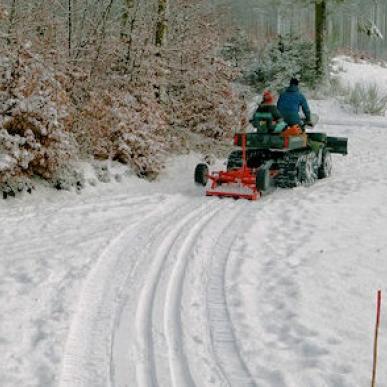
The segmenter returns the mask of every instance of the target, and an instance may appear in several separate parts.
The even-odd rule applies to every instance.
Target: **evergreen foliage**
[[[232,63],[236,67],[243,68],[248,67],[249,63],[255,58],[256,51],[244,31],[239,29],[236,34],[233,34],[226,42],[222,48],[220,53],[223,58],[227,61]]]
[[[315,67],[314,44],[310,41],[305,40],[299,37],[289,34],[284,36],[280,36],[268,44],[262,52],[258,66],[249,76],[250,82],[256,85],[265,87],[269,86],[278,90],[288,85],[289,81],[292,77],[297,77],[300,81],[309,86],[314,86],[315,78]]]

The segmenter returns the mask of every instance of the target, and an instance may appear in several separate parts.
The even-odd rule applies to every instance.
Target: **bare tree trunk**
[[[88,12],[89,1],[87,0],[85,2],[85,3],[80,21],[80,24],[78,30],[77,42],[74,57],[76,59],[79,57],[81,49],[82,49],[85,43],[84,40],[84,30],[87,12]]]
[[[120,35],[122,39],[126,39],[128,36],[128,25],[131,13],[133,12],[134,4],[134,0],[125,0],[125,6],[124,10],[122,14],[121,23],[121,28]]]
[[[16,0],[12,0],[10,15],[9,20],[9,26],[7,36],[7,44],[10,45],[12,44],[14,40],[12,36],[16,22]]]
[[[78,59],[82,49],[93,43],[91,42],[97,42],[97,36],[105,37],[105,31],[107,19],[109,17],[110,13],[114,0],[111,0],[103,12],[101,17],[97,20],[98,16],[97,17],[98,12],[95,12],[94,18],[88,15],[87,16],[88,11],[96,8],[101,0],[95,0],[94,4],[90,4],[90,9],[88,9],[88,0],[86,3],[83,14],[81,22],[81,30],[82,30],[87,19],[91,25],[91,27],[87,33],[85,38],[81,40],[80,44],[78,45],[76,54],[74,59]],[[101,43],[101,38],[98,42]],[[97,57],[100,55],[98,53]],[[101,32],[98,31],[101,29]]]
[[[357,48],[357,31],[358,21],[356,16],[352,16],[351,19],[351,39],[350,44],[351,50],[353,50]]]
[[[156,46],[161,48],[165,46],[168,28],[167,11],[168,13],[168,0],[158,0],[158,8],[156,28],[155,36],[155,40]],[[165,85],[165,81],[163,76],[159,75],[158,80],[158,84],[154,85],[156,98],[161,103],[167,101],[167,94]],[[161,57],[161,51],[157,54]]]
[[[72,0],[68,0],[68,54],[69,58],[71,57],[72,43]]]
[[[155,38],[156,46],[157,46],[161,47],[165,45],[166,38],[168,26],[167,15],[168,4],[168,0],[158,0],[158,18],[156,26],[156,34]]]
[[[110,1],[105,10],[102,19],[100,38],[96,51],[96,55],[94,59],[94,63],[95,65],[98,61],[100,56],[103,43],[106,37],[106,24],[111,11],[114,0],[110,0]],[[97,67],[94,65],[91,72],[93,73]]]
[[[326,37],[327,39],[327,5],[326,0],[320,0],[316,1],[315,8],[315,23],[316,45],[316,78],[320,81],[324,79],[326,74],[327,62]]]
[[[126,0],[126,8],[124,12],[122,17],[121,32],[121,38],[126,40],[127,45],[126,52],[124,60],[124,64],[126,71],[130,72],[133,71],[133,64],[131,64],[132,58],[133,35],[138,13],[140,6],[140,0]]]

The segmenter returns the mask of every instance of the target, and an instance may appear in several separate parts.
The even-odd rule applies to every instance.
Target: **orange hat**
[[[270,91],[269,90],[265,90],[263,94],[263,102],[269,104],[273,104],[274,100],[274,98]]]

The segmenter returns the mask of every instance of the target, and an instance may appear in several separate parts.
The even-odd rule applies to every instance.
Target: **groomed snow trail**
[[[199,208],[183,216],[179,222],[168,230],[162,242],[158,247],[152,265],[150,269],[150,273],[140,294],[136,314],[136,332],[138,336],[136,348],[138,353],[137,355],[138,363],[136,367],[136,373],[138,385],[142,387],[154,385],[157,379],[154,373],[155,363],[153,351],[152,314],[155,301],[155,294],[160,278],[161,271],[179,236],[184,226],[189,225],[191,228],[191,222],[196,218],[200,219],[204,214],[203,208]],[[182,275],[179,266],[184,259],[184,255],[187,251],[185,243],[189,243],[189,241],[183,242],[182,253],[178,253],[176,259],[181,260],[176,263],[166,288],[164,333],[166,338],[169,365],[171,372],[172,385],[176,386],[187,385],[192,385],[192,379],[185,361],[179,335],[173,330],[179,328],[178,321],[178,304],[180,281],[179,279]],[[207,222],[207,218],[211,217],[214,210],[206,208],[210,213],[204,216],[204,221],[202,220],[193,227],[194,231],[199,228]]]
[[[273,386],[277,387],[352,386],[359,380],[366,381],[368,376],[372,321],[373,288],[381,285],[387,268],[376,254],[381,269],[376,271],[353,260],[356,249],[358,258],[374,245],[367,243],[360,250],[358,236],[362,234],[367,213],[380,207],[387,187],[387,174],[379,163],[387,158],[379,145],[386,134],[382,128],[347,127],[339,123],[335,128],[327,124],[325,131],[350,137],[350,154],[347,158],[335,157],[335,171],[332,178],[317,182],[313,187],[278,191],[256,203],[189,197],[189,203],[196,203],[191,210],[173,211],[175,217],[162,223],[163,235],[151,240],[147,248],[147,273],[142,276],[142,284],[124,298],[113,341],[112,384],[116,386],[129,386],[132,382],[141,387],[160,386]],[[348,268],[354,264],[366,272],[346,284]],[[386,244],[380,232],[380,225],[372,229],[379,246],[376,251],[386,251]],[[343,317],[338,310],[344,306],[336,295],[342,293],[354,309],[348,309]],[[376,140],[372,147],[365,144],[371,134]],[[349,355],[352,347],[356,348],[359,359]],[[354,290],[358,300],[349,294],[347,286]],[[373,194],[368,187],[371,183],[377,188]],[[340,224],[340,233],[335,230],[334,224]],[[344,322],[338,325],[338,313]],[[358,361],[364,366],[352,367]],[[377,170],[377,177],[368,172]]]
[[[174,387],[185,385],[190,386],[194,386],[194,384],[182,343],[183,331],[181,324],[180,308],[182,300],[182,294],[187,263],[187,259],[195,245],[201,232],[221,208],[219,206],[214,210],[210,211],[192,227],[177,254],[176,258],[176,262],[171,275],[166,294],[164,320],[164,329],[167,338],[169,365],[171,372],[172,383]]]
[[[387,179],[387,131],[381,125],[346,125],[351,121],[346,119],[336,126],[322,124],[319,130],[349,137],[349,157],[335,156],[333,176],[310,187],[276,191],[257,202],[222,200],[204,197],[201,189],[195,188],[187,171],[194,168],[193,160],[180,161],[172,170],[174,175],[163,183],[130,186],[127,194],[99,196],[84,195],[36,204],[16,200],[1,204],[0,213],[7,225],[0,230],[1,267],[0,293],[8,300],[1,305],[0,343],[4,360],[1,378],[3,386],[118,387],[136,386],[142,387],[350,387],[369,384],[372,354],[372,334],[374,326],[374,298],[378,287],[386,291],[387,266],[386,209]],[[380,361],[378,373],[381,386],[387,378],[387,363]],[[387,336],[380,335],[380,359],[387,356]],[[387,320],[382,318],[382,332],[387,330]]]
[[[241,355],[239,346],[235,335],[233,323],[230,316],[229,307],[225,288],[226,284],[225,279],[227,264],[233,249],[238,239],[244,235],[245,230],[241,220],[234,216],[228,226],[221,231],[223,231],[214,245],[212,253],[213,258],[211,263],[210,274],[206,293],[208,314],[211,332],[211,343],[215,357],[224,379],[227,381],[227,385],[234,386],[256,386],[247,367]]]
[[[128,252],[135,256],[141,254],[141,241],[142,235],[138,235],[135,231],[142,224],[151,225],[163,215],[163,210],[156,208],[148,213],[141,211],[137,215],[136,220],[123,228],[112,240],[99,258],[96,266],[89,276],[83,289],[77,313],[74,318],[67,342],[66,352],[61,380],[61,386],[81,386],[85,385],[104,386],[110,379],[109,370],[106,366],[110,361],[110,354],[111,345],[110,341],[115,312],[115,303],[127,278],[138,264],[135,260],[128,262]],[[127,235],[134,235],[139,239],[133,240]],[[142,230],[146,236],[149,230]],[[168,200],[164,203],[168,206]]]
[[[190,364],[192,353],[192,346],[186,344],[198,332],[189,333],[195,327],[191,320],[185,317],[184,312],[191,309],[192,298],[187,305],[182,296],[187,287],[187,275],[190,271],[190,265],[198,258],[199,250],[202,245],[209,246],[206,258],[207,264],[213,259],[211,246],[214,245],[222,251],[222,241],[218,240],[216,244],[214,238],[219,238],[219,230],[223,232],[227,229],[234,231],[234,225],[230,222],[240,216],[236,208],[243,209],[247,203],[221,202],[217,200],[209,199],[208,203],[190,212],[183,208],[184,215],[176,222],[172,219],[165,221],[169,226],[162,226],[165,231],[162,238],[157,238],[149,247],[148,252],[154,257],[145,279],[137,301],[132,303],[127,301],[132,308],[131,312],[127,312],[127,316],[135,315],[135,326],[133,337],[136,342],[131,358],[135,359],[136,366],[132,373],[122,372],[119,366],[113,374],[122,375],[114,381],[116,385],[124,385],[124,380],[131,380],[135,377],[139,386],[169,385],[174,386],[193,386],[202,384],[202,371]],[[215,325],[231,323],[230,321],[212,321],[208,328],[208,341],[215,348],[210,332],[220,331]],[[129,350],[120,346],[120,339],[116,337],[115,341],[118,347],[117,356],[122,356],[122,351]],[[242,366],[235,372],[240,372],[239,380],[244,380],[246,371]],[[224,370],[216,373],[222,380],[228,380]],[[189,283],[189,292],[201,291]],[[213,370],[219,367],[217,359],[213,357]],[[127,336],[132,328],[129,327],[121,333]],[[124,361],[119,361],[124,369],[129,370]],[[219,284],[222,290],[224,284]],[[214,306],[210,300],[209,305]],[[228,319],[227,315],[223,318]]]

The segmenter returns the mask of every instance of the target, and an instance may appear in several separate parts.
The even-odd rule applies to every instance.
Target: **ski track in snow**
[[[151,221],[155,214],[160,215],[160,210],[154,210],[149,213],[140,209],[136,214],[136,220],[128,226],[124,227],[112,240],[99,258],[97,264],[88,277],[83,289],[76,316],[73,320],[71,329],[67,341],[61,380],[61,386],[106,386],[110,379],[109,371],[106,365],[109,364],[111,344],[109,342],[112,326],[111,321],[115,312],[114,308],[117,295],[132,267],[126,261],[128,248],[133,244],[133,240],[128,240],[128,235],[139,226],[141,222]],[[135,201],[136,205],[147,200]],[[141,246],[136,246],[137,251]]]
[[[189,222],[197,217],[202,217],[204,209],[200,208],[191,212],[171,228],[158,248],[148,277],[139,297],[138,305],[135,322],[138,337],[137,342],[137,359],[139,359],[136,369],[136,373],[138,385],[142,387],[157,385],[156,376],[154,373],[155,365],[153,356],[152,329],[152,309],[155,302],[155,294],[158,283],[160,280],[160,273],[163,267],[165,261],[181,231]],[[165,310],[167,311],[164,324],[166,328],[165,333],[167,337],[167,341],[170,367],[173,386],[189,386],[193,384],[188,368],[184,360],[184,356],[179,337],[175,335],[179,333],[172,330],[177,327],[175,319],[178,318],[178,291],[180,286],[179,279],[182,275],[180,266],[184,259],[181,252],[177,258],[180,259],[177,263],[171,277],[167,290]],[[202,225],[203,220],[193,227],[194,230]],[[186,252],[184,243],[182,247],[184,254]],[[208,214],[204,218],[204,223],[207,222]],[[209,216],[213,216],[211,211]]]
[[[131,303],[132,312],[128,312],[127,316],[135,315],[135,330],[133,338],[136,342],[132,354],[135,364],[135,372],[131,372],[131,378],[136,377],[138,386],[196,386],[202,384],[200,372],[187,360],[191,359],[192,347],[186,343],[198,332],[193,332],[191,338],[189,331],[190,323],[183,314],[191,308],[183,300],[183,294],[187,287],[186,275],[190,265],[200,254],[198,250],[203,243],[209,249],[205,255],[209,263],[220,259],[218,251],[224,253],[224,245],[230,247],[230,237],[235,231],[232,222],[241,217],[246,209],[246,202],[243,206],[211,199],[205,206],[201,201],[199,207],[186,206],[165,223],[169,226],[159,225],[164,231],[163,238],[157,238],[148,245],[148,255],[152,256],[151,265],[147,270],[144,283],[135,302],[136,308]],[[208,342],[214,357],[212,368],[225,385],[236,385],[235,382],[251,381],[245,386],[254,385],[248,371],[239,357],[235,360],[231,371],[227,370],[227,363],[220,364],[219,359],[229,357],[233,350],[238,354],[238,345],[229,341],[233,339],[232,326],[228,313],[224,291],[224,267],[226,260],[220,260],[211,270],[213,279],[210,283],[215,283],[217,298],[219,291],[223,304],[220,318],[216,319],[220,304],[211,295],[208,301],[208,309],[213,319],[208,319]],[[116,369],[112,374],[113,386],[123,382],[115,379]],[[219,234],[219,229],[221,234],[215,243],[213,234]],[[224,333],[228,329],[231,337],[226,338]],[[220,277],[214,272],[220,268]],[[120,345],[120,339],[116,339],[117,345]],[[227,348],[228,353],[221,354]],[[180,219],[176,223],[175,218]],[[187,286],[192,289],[196,287]]]
[[[181,319],[179,311],[179,307],[181,302],[185,271],[187,263],[187,258],[195,243],[201,231],[209,222],[221,208],[217,205],[217,209],[212,211],[198,222],[191,229],[188,235],[180,249],[176,258],[176,263],[171,276],[167,291],[166,298],[165,314],[164,323],[168,346],[169,356],[169,361],[173,386],[194,386],[194,384],[183,348],[181,340],[182,335]]]
[[[54,370],[59,374],[62,346],[59,338],[66,333],[67,325],[65,321],[70,310],[63,311],[71,297],[75,305],[78,295],[73,293],[72,287],[76,287],[93,260],[89,255],[104,249],[106,239],[110,239],[125,222],[130,223],[148,211],[161,196],[134,198],[118,194],[116,199],[103,199],[92,203],[74,204],[70,202],[45,203],[37,206],[21,206],[16,202],[10,202],[10,206],[1,210],[1,219],[7,219],[7,227],[1,228],[0,247],[2,253],[0,292],[4,295],[8,288],[13,290],[8,297],[8,303],[2,304],[3,312],[0,328],[0,336],[6,340],[15,340],[31,331],[31,339],[23,340],[9,351],[3,349],[5,376],[2,380],[3,385],[49,386],[54,384]],[[14,317],[19,304],[24,312],[15,321]],[[28,375],[28,385],[21,381],[22,375]],[[46,340],[50,342],[49,349],[43,345]],[[16,234],[18,242],[14,242]]]

